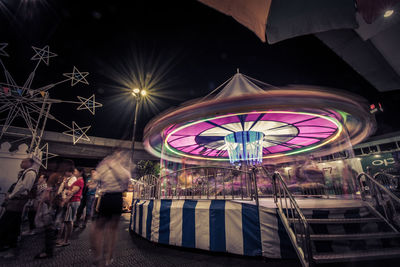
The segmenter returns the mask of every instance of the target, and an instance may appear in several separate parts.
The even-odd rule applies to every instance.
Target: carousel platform
[[[251,256],[263,256],[269,258],[293,258],[297,257],[272,198],[260,199],[258,208],[253,201],[225,200],[168,199],[156,200],[135,200],[131,215],[132,219],[131,230],[141,236],[154,242],[176,246],[192,248]],[[364,248],[373,247],[375,251],[381,249],[383,244],[398,253],[397,247],[400,239],[399,235],[384,227],[382,221],[371,213],[362,201],[358,199],[335,199],[306,198],[296,200],[309,222],[313,249],[316,255],[320,255],[321,262],[328,262],[332,257],[354,253],[354,247],[360,253],[365,256]]]
[[[145,238],[154,242],[171,245],[220,252],[225,252],[242,255],[253,256],[263,256],[271,258],[295,258],[296,254],[292,247],[290,240],[274,208],[258,207],[251,202],[247,203],[228,200],[185,200],[179,199],[143,200],[134,200],[131,217],[132,216],[131,230]]]

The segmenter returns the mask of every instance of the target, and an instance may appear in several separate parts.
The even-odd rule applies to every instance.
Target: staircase
[[[302,209],[304,215],[309,225],[312,254],[312,259],[314,264],[342,262],[367,261],[386,258],[400,257],[400,234],[397,230],[392,228],[387,222],[367,206],[361,206],[358,208],[307,209]],[[289,223],[297,227],[295,220],[290,218]]]
[[[278,209],[278,213],[284,225],[299,258],[303,266],[311,266],[323,264],[350,263],[372,261],[395,258],[400,258],[400,199],[373,178],[363,172],[356,178],[359,183],[361,198],[354,200],[355,205],[350,206],[345,205],[339,206],[336,199],[329,200],[330,205],[318,205],[323,200],[316,198],[312,201],[312,207],[299,206],[299,200],[294,198],[279,173],[275,172],[273,177],[274,197]],[[381,264],[381,261],[373,264]],[[388,267],[384,263],[382,267]]]

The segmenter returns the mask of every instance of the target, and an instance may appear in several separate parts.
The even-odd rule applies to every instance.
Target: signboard
[[[396,166],[396,162],[393,153],[380,153],[382,154],[377,154],[371,155],[364,157],[361,158],[361,162],[364,172],[369,172],[370,175],[374,175],[375,173],[383,171],[388,170],[395,167]]]

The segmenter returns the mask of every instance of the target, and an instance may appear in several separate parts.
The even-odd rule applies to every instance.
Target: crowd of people
[[[37,171],[33,168],[35,161],[29,158],[22,160],[17,180],[9,189],[5,200],[2,205],[3,213],[0,218],[0,249],[3,259],[18,257],[21,235],[33,235],[42,232],[45,238],[42,251],[34,257],[40,259],[53,257],[55,247],[65,247],[70,245],[70,238],[74,228],[85,228],[88,222],[91,221],[90,240],[94,266],[108,265],[112,263],[118,225],[122,211],[123,200],[121,195],[127,190],[131,177],[129,170],[129,158],[121,152],[116,152],[103,160],[95,169],[91,169],[87,177],[84,168],[75,167],[74,162],[70,160],[64,160],[55,172],[48,174],[43,170]],[[23,218],[27,218],[29,229],[21,233]]]

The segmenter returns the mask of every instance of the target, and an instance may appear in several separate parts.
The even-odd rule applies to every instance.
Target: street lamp
[[[131,149],[132,151],[131,158],[132,165],[133,167],[134,159],[135,137],[136,130],[136,126],[137,118],[139,110],[139,106],[141,99],[147,95],[147,93],[145,89],[134,88],[133,90],[132,88],[132,94],[136,100],[135,105],[134,123],[133,126],[132,140]],[[131,231],[132,220],[132,216],[130,216],[130,220],[129,229],[130,233],[132,230]],[[133,208],[134,199],[132,196],[131,208]]]
[[[383,16],[386,18],[391,16],[392,14],[393,16],[394,10],[393,9],[389,9],[385,11]]]
[[[133,127],[132,142],[131,146],[132,154],[131,158],[133,164],[134,161],[134,157],[135,139],[136,127],[137,117],[139,109],[139,106],[141,99],[147,95],[147,91],[144,89],[134,88],[132,91],[132,95],[134,96],[136,101],[135,108],[134,122]]]

